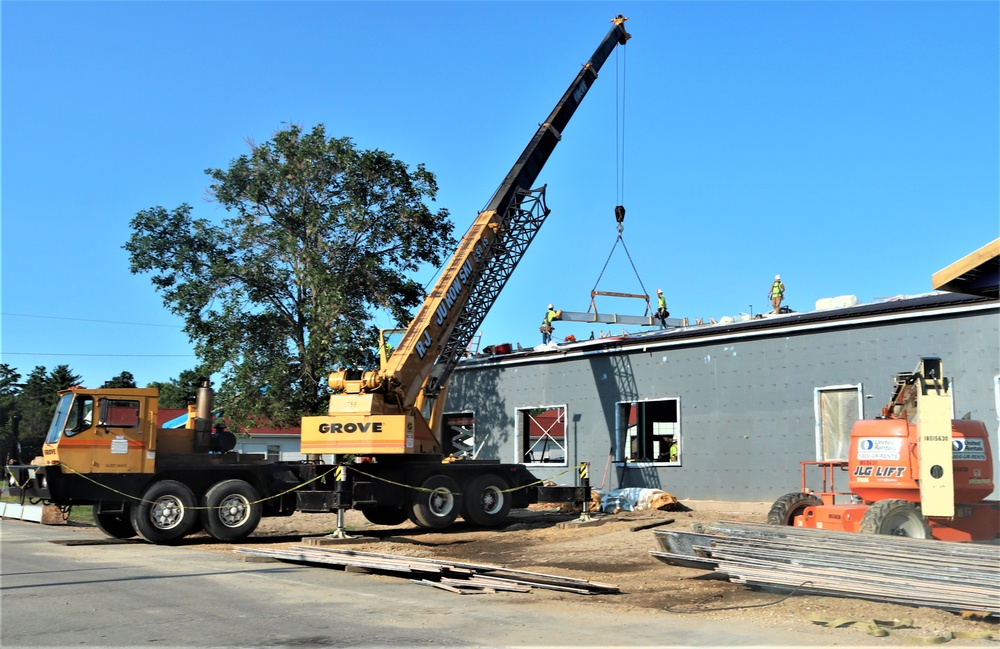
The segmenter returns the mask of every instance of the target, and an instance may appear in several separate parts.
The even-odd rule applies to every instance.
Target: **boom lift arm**
[[[432,407],[461,356],[549,212],[544,200],[544,188],[531,189],[560,138],[563,130],[592,85],[611,52],[630,38],[623,24],[628,19],[620,15],[612,20],[613,26],[570,85],[545,122],[542,123],[489,202],[479,214],[406,331],[395,352],[379,370],[366,372],[358,379],[349,379],[345,370],[331,374],[328,383],[333,390],[328,417],[303,418],[302,447],[305,453],[440,453],[440,439],[432,430]]]
[[[920,471],[919,482],[921,507],[924,516],[954,516],[955,491],[952,454],[952,405],[949,382],[943,375],[941,358],[923,357],[914,372],[897,374],[889,403],[883,412],[885,417],[903,419],[917,426],[917,453],[920,460]]]

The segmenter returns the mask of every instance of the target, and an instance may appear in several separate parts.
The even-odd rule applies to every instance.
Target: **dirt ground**
[[[345,546],[361,551],[458,560],[585,579],[618,585],[622,593],[603,595],[571,595],[539,590],[517,597],[530,597],[533,605],[558,605],[563,599],[587,600],[605,612],[614,607],[636,611],[691,615],[714,620],[729,620],[758,627],[813,632],[831,644],[890,646],[913,643],[905,636],[942,636],[951,631],[1000,632],[997,619],[975,620],[933,608],[902,606],[858,599],[800,595],[787,597],[785,592],[752,589],[725,581],[704,570],[667,565],[648,554],[658,548],[653,529],[631,529],[659,523],[668,528],[690,530],[692,522],[711,523],[723,520],[765,521],[765,515],[699,511],[645,511],[600,514],[596,525],[571,524],[579,515],[547,511],[512,511],[510,525],[496,529],[475,528],[461,521],[443,532],[425,530],[408,523],[393,528],[369,524],[356,510],[345,513],[345,527],[351,534],[369,536],[376,540]],[[327,535],[337,527],[335,514],[296,514],[288,518],[265,518],[253,536],[236,547],[279,548],[300,544],[303,537]],[[809,615],[865,620],[913,619],[913,628],[893,631],[889,638],[868,637],[858,627],[828,628],[811,623]],[[193,548],[218,552],[233,552],[233,546],[212,543],[207,536],[203,539],[191,538]],[[952,639],[950,646],[986,646],[996,644],[989,639]],[[372,579],[393,579],[397,577],[372,575]]]

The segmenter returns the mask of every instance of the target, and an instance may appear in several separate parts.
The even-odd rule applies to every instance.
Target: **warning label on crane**
[[[857,460],[899,460],[902,443],[902,440],[897,438],[859,438],[858,445]]]

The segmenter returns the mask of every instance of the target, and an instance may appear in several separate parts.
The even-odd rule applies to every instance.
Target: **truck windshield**
[[[45,439],[45,444],[53,444],[57,442],[60,434],[63,429],[65,421],[73,400],[73,394],[65,394],[60,399]]]

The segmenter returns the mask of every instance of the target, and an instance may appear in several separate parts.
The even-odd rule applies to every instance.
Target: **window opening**
[[[679,465],[681,461],[681,425],[679,415],[679,399],[671,398],[658,400],[619,403],[618,424],[618,460],[630,463],[648,462]]]
[[[475,427],[474,414],[470,412],[462,413],[448,413],[443,416],[443,428],[445,432],[443,443],[445,456],[451,454],[464,459],[476,459],[481,448],[477,447],[474,431]]]
[[[846,461],[849,455],[850,435],[854,422],[864,418],[863,409],[862,384],[815,388],[816,443],[817,461]]]
[[[559,464],[565,466],[567,462],[566,413],[566,406],[545,406],[533,408],[517,409],[517,422],[522,461],[527,464]]]
[[[268,461],[280,461],[281,447],[280,445],[274,445],[268,444],[267,449],[266,455]]]
[[[78,395],[73,401],[64,429],[65,435],[69,437],[86,430],[92,426],[93,420],[93,411],[94,401],[93,397],[85,395]]]
[[[139,426],[140,403],[136,400],[109,400],[107,411],[107,420],[102,424],[111,427],[131,428]]]

